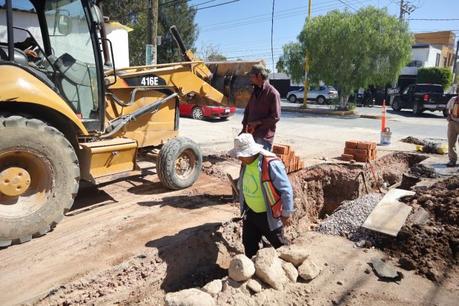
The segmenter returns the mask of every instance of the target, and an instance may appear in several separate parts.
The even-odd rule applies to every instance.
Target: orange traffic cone
[[[392,134],[389,127],[386,126],[387,121],[386,114],[386,109],[385,100],[383,100],[382,110],[381,125],[381,139],[380,144],[383,145],[387,145],[391,143],[391,134]]]
[[[383,101],[382,109],[381,126],[381,132],[384,132],[386,128],[386,111],[385,98]]]

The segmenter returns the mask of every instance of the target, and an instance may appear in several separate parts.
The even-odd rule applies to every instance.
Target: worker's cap
[[[265,66],[261,64],[256,64],[252,66],[250,71],[246,74],[249,75],[255,75],[259,74],[263,75],[267,75],[267,71]]]
[[[250,157],[256,155],[260,153],[267,156],[271,156],[274,154],[264,149],[263,150],[263,146],[255,142],[252,134],[246,133],[242,133],[234,139],[234,148],[228,152],[229,155],[236,158],[243,157]]]

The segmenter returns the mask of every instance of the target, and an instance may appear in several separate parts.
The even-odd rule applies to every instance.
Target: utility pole
[[[306,50],[304,66],[305,73],[304,78],[304,89],[303,93],[304,93],[303,101],[303,105],[306,109],[307,105],[307,97],[309,90],[309,82],[308,77],[309,65],[310,59],[307,50]],[[310,20],[311,16],[311,12],[312,0],[309,0],[308,5],[308,16],[306,22],[307,24]]]
[[[405,14],[409,15],[416,10],[416,6],[412,5],[409,1],[405,0],[400,0],[400,11],[399,20],[402,21],[404,20]]]
[[[404,0],[401,0],[400,3],[400,11],[399,20],[401,21],[403,20],[404,12],[404,8],[403,10],[404,4]]]
[[[146,65],[153,65],[157,64],[157,41],[158,19],[158,0],[148,0],[147,9],[147,33],[146,56]]]
[[[152,32],[152,64],[156,65],[157,63],[157,51],[158,35],[157,37],[158,31],[158,21],[159,7],[158,0],[152,0],[152,15],[153,19]]]

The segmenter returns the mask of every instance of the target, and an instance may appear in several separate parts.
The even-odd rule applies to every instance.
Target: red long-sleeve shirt
[[[249,123],[260,120],[261,124],[257,126],[254,132],[252,133],[254,138],[262,138],[272,144],[276,128],[276,123],[279,121],[281,113],[280,96],[277,90],[266,80],[263,84],[261,88],[256,86],[255,87],[250,99],[245,109],[242,125],[244,130]]]

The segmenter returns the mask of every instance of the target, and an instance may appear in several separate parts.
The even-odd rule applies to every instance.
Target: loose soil
[[[200,287],[211,280],[224,277],[231,257],[243,251],[241,243],[241,227],[237,204],[232,201],[231,189],[225,176],[228,168],[238,171],[239,166],[223,156],[213,156],[205,159],[204,172],[209,175],[203,175],[194,187],[178,192],[168,192],[162,189],[157,181],[149,176],[103,185],[100,192],[89,191],[80,196],[77,207],[52,233],[29,243],[2,250],[0,282],[0,304],[26,303],[40,305],[103,304],[138,305],[162,305],[165,293],[191,287]],[[401,181],[404,172],[424,158],[417,155],[395,154],[382,158],[372,165],[339,163],[315,166],[290,174],[295,194],[296,212],[293,225],[286,230],[287,235],[293,242],[307,245],[324,270],[312,283],[291,283],[283,292],[267,289],[254,296],[233,288],[218,297],[218,305],[319,305],[342,304],[366,305],[370,299],[374,305],[417,305],[424,304],[455,305],[459,291],[457,266],[452,266],[440,286],[418,275],[413,271],[407,271],[401,285],[379,282],[369,269],[368,262],[376,256],[392,260],[380,250],[355,248],[353,242],[341,237],[325,235],[311,231],[323,217],[337,209],[342,201],[355,199],[368,192],[374,192],[384,185],[392,185]],[[397,259],[396,252],[389,255]]]
[[[387,240],[379,246],[384,249],[390,254],[399,258],[400,265],[405,268],[411,270],[415,270],[419,273],[426,276],[433,281],[440,282],[450,273],[451,269],[459,263],[459,176],[455,176],[434,184],[431,188],[424,188],[416,191],[416,195],[403,199],[407,204],[413,207],[414,212],[421,207],[429,212],[429,218],[425,224],[415,224],[408,222],[401,230],[397,238],[392,240]]]

